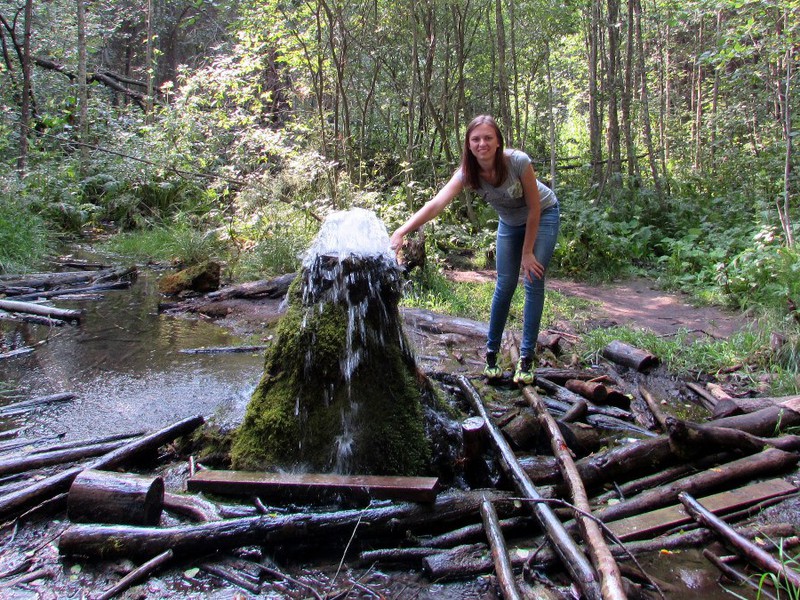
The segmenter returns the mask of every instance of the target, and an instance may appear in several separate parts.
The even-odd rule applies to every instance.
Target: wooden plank
[[[423,502],[434,502],[438,491],[438,477],[367,476],[353,475],[318,474],[311,473],[303,474],[214,470],[202,470],[187,480],[188,491],[200,491],[224,495],[257,496],[265,500],[315,500],[337,496],[360,500],[379,499],[390,499]]]
[[[680,504],[605,523],[607,527],[623,541],[656,535],[663,530],[694,521]],[[781,479],[772,479],[741,487],[737,489],[710,495],[700,499],[704,507],[716,514],[721,514],[752,505],[764,500],[796,491],[797,487]]]

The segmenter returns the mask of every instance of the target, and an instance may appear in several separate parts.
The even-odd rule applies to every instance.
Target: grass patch
[[[139,261],[174,262],[187,265],[199,263],[218,255],[224,251],[224,246],[214,231],[202,231],[179,223],[180,225],[156,227],[118,234],[103,245],[104,249]]]
[[[44,221],[35,214],[27,210],[18,203],[12,200],[0,197],[0,273],[21,273],[29,271],[38,265],[50,252],[52,243]]]
[[[579,351],[589,363],[611,341],[618,340],[647,351],[658,357],[670,372],[683,376],[698,373],[718,374],[725,370],[738,368],[737,374],[750,379],[753,386],[758,387],[768,382],[772,394],[777,395],[797,394],[800,389],[800,369],[797,361],[800,332],[791,335],[781,351],[775,352],[770,348],[770,328],[762,325],[747,328],[723,340],[705,338],[697,339],[684,329],[672,336],[662,336],[652,332],[621,327],[593,330],[584,334],[581,339]]]
[[[495,286],[494,281],[480,282],[456,282],[449,279],[435,266],[426,265],[425,269],[417,277],[410,281],[403,298],[402,306],[425,309],[440,313],[484,322],[488,323]],[[555,291],[547,290],[542,318],[542,329],[558,320],[566,318],[575,319],[589,306],[589,302],[577,298],[567,297]],[[513,297],[506,328],[520,329],[522,325],[524,302],[524,286],[519,285]]]

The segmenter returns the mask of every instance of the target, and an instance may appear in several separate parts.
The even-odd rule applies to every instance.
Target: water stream
[[[236,423],[240,420],[263,367],[263,354],[182,354],[183,349],[237,345],[241,342],[220,327],[206,322],[159,315],[155,273],[142,268],[138,281],[128,290],[108,292],[100,300],[56,300],[58,307],[83,309],[84,315],[81,324],[52,328],[40,325],[18,324],[0,321],[0,335],[19,344],[32,346],[46,339],[33,353],[0,362],[0,404],[11,402],[11,397],[28,398],[63,392],[75,392],[77,399],[0,420],[0,431],[25,426],[24,437],[63,434],[66,439],[85,439],[111,434],[157,429],[182,418],[194,415],[215,416],[224,422]]]

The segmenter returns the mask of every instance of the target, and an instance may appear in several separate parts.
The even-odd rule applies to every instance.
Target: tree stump
[[[90,469],[82,472],[74,480],[69,490],[67,511],[69,520],[78,523],[110,523],[154,526],[159,523],[164,501],[164,483],[162,477],[145,477],[124,473],[116,473]]]

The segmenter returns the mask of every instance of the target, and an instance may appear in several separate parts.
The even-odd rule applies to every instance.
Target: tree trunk
[[[504,537],[501,531],[496,511],[490,501],[485,500],[481,503],[480,510],[494,563],[499,585],[504,600],[521,600],[522,597],[516,583]]]
[[[23,81],[20,112],[20,127],[19,154],[17,162],[17,175],[22,178],[26,175],[29,143],[29,124],[31,117],[32,80],[31,73],[31,42],[33,14],[33,0],[26,0],[24,11],[24,30],[22,63]]]

